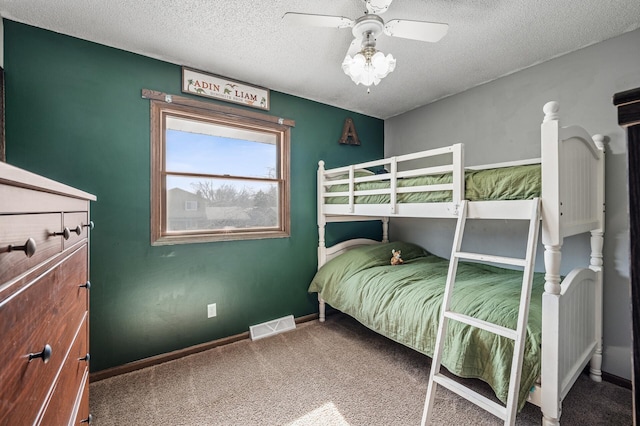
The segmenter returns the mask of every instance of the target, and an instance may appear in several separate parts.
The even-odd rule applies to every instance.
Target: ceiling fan
[[[354,20],[345,17],[291,12],[285,13],[282,19],[286,22],[294,24],[334,28],[351,28],[354,38],[348,50],[342,65],[343,70],[357,84],[361,83],[366,86],[373,84],[377,85],[383,78],[395,69],[396,61],[390,53],[386,56],[375,48],[377,37],[384,33],[385,35],[428,42],[436,42],[446,35],[448,28],[448,24],[422,21],[396,19],[385,22],[379,15],[387,11],[393,0],[365,0],[366,14]]]

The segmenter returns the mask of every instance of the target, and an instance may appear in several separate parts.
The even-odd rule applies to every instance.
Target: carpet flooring
[[[298,325],[296,330],[255,341],[245,340],[140,370],[96,382],[90,384],[90,405],[94,426],[124,425],[194,425],[249,426],[253,425],[320,426],[389,426],[420,425],[431,359],[374,333],[346,315],[330,315],[324,324],[313,321]],[[630,390],[605,382],[596,384],[582,374],[563,403],[562,425],[632,425],[632,398]],[[432,423],[439,425],[501,425],[499,420],[481,409],[439,386]],[[541,415],[538,407],[528,403],[517,417],[516,425],[541,425]],[[482,382],[467,379],[466,384],[483,393],[488,392],[488,387]]]

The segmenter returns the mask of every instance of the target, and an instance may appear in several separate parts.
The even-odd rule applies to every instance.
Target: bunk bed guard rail
[[[398,196],[402,194],[444,191],[450,191],[452,195],[451,201],[457,215],[457,210],[464,195],[464,171],[463,144],[459,143],[450,146],[351,165],[325,170],[325,161],[319,161],[318,178],[319,207],[323,206],[329,198],[348,197],[348,214],[355,214],[356,196],[388,196],[388,209],[386,214],[393,215],[397,213]],[[432,176],[452,173],[452,183],[431,184],[405,187],[397,185],[399,179],[423,176]],[[438,165],[408,169],[402,165],[412,161],[421,160],[426,163],[430,160],[442,163]],[[370,189],[358,189],[356,184],[370,182],[387,182],[384,188]],[[384,169],[390,173],[374,174],[365,174],[361,173],[375,168]],[[347,185],[346,190],[332,191],[327,188]]]

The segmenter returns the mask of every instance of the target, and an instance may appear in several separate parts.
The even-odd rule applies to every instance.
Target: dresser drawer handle
[[[87,288],[85,289],[90,290],[91,286],[91,285],[90,281],[88,281],[84,284],[79,285],[79,287],[83,288]]]
[[[26,257],[30,258],[31,257],[35,254],[36,250],[36,243],[34,239],[33,238],[29,238],[24,245],[20,246],[9,245],[8,250],[9,252],[14,251],[24,251],[26,256]]]
[[[80,421],[80,423],[84,423],[91,424],[92,422],[92,416],[90,413],[87,418]]]
[[[33,359],[40,358],[42,359],[43,363],[47,363],[50,359],[52,353],[52,349],[50,345],[46,344],[43,349],[42,352],[36,353],[31,353],[27,356],[30,363]]]
[[[55,236],[59,236],[62,235],[65,240],[69,239],[71,235],[71,232],[75,232],[78,236],[82,233],[82,229],[80,225],[79,224],[76,228],[72,229],[65,227],[62,232],[56,232],[51,235]]]
[[[87,224],[83,225],[83,227],[88,227],[90,231],[94,229],[94,223],[95,222],[91,221]]]
[[[78,361],[84,361],[88,363],[89,363],[90,359],[90,355],[88,352],[84,357],[80,358],[78,358]]]

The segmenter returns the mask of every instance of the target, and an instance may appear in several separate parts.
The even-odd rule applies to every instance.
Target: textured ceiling
[[[286,11],[344,16],[353,19],[362,15],[365,8],[362,0],[28,0],[0,0],[0,14],[5,18],[250,83],[372,116],[385,119],[516,71],[640,27],[640,0],[395,0],[382,16],[387,21],[391,19],[409,19],[449,23],[449,32],[438,44],[383,36],[378,39],[377,48],[385,53],[392,53],[397,61],[396,69],[368,94],[366,87],[356,85],[342,72],[341,63],[353,37],[350,29],[287,26],[281,19]]]

